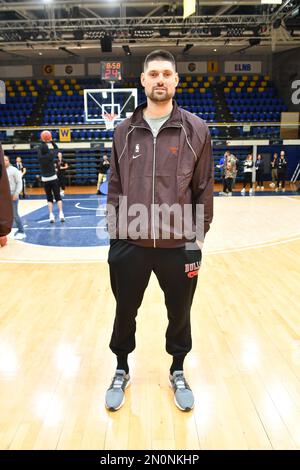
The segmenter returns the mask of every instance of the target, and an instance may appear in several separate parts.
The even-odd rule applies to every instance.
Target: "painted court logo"
[[[185,272],[189,278],[193,278],[193,277],[198,275],[200,267],[200,263],[198,260],[197,262],[185,264]]]

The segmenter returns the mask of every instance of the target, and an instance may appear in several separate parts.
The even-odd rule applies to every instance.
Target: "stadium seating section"
[[[7,105],[0,105],[0,128],[7,128],[0,131],[0,141],[9,142],[13,133],[13,127],[31,125],[35,116],[40,115],[40,127],[53,126],[53,140],[58,140],[58,126],[80,126],[72,131],[72,141],[95,141],[97,148],[86,150],[74,150],[63,154],[69,164],[67,175],[69,184],[95,184],[99,165],[99,157],[104,151],[104,141],[112,139],[114,131],[105,129],[97,124],[94,129],[84,128],[83,96],[85,88],[106,88],[108,84],[96,79],[52,79],[48,80],[7,80]],[[226,111],[227,121],[235,123],[237,135],[260,138],[276,138],[279,134],[279,127],[267,125],[265,123],[278,123],[280,119],[280,112],[288,110],[282,99],[278,96],[275,86],[268,76],[253,75],[233,76],[187,76],[182,76],[176,94],[176,99],[179,105],[205,120],[209,126],[213,138],[218,138],[222,132],[216,124],[219,120],[217,113],[216,89],[222,98],[222,105]],[[36,184],[39,171],[34,144],[31,149],[18,152],[28,170],[27,184],[32,185]],[[146,99],[138,78],[130,78],[118,84],[118,88],[138,88],[138,102],[141,103]],[[236,151],[241,161],[244,159],[249,149],[242,147]],[[215,164],[219,161],[220,155],[224,153],[224,149],[214,150]],[[39,130],[31,133],[32,143],[37,142],[39,135]],[[222,179],[217,168],[216,179]],[[97,105],[94,110],[97,117]],[[13,158],[17,155],[11,152]],[[245,125],[238,125],[241,121]]]
[[[183,76],[177,89],[176,98],[179,105],[205,120],[210,127],[213,137],[218,136],[218,128],[212,124],[216,122],[216,105],[213,91],[215,87],[221,87],[224,97],[224,105],[229,112],[233,123],[245,122],[243,123],[280,122],[280,112],[288,110],[282,99],[278,97],[274,85],[268,76],[244,76]],[[39,109],[42,113],[41,126],[81,125],[85,124],[83,108],[83,89],[88,88],[102,88],[108,86],[99,80],[93,79],[64,79],[52,80],[7,80],[7,105],[0,105],[0,127],[27,126],[31,115],[37,112],[37,101],[40,96],[44,97]],[[88,131],[79,129],[73,132],[73,140],[91,140],[108,139],[112,137],[112,133],[105,130]],[[145,98],[143,90],[140,85],[138,79],[131,79],[118,83],[118,87],[138,87],[138,101],[142,102]],[[272,135],[275,133],[275,127],[263,126],[252,126],[250,134],[254,136],[266,135],[266,130]],[[237,128],[241,135],[250,133],[241,126]],[[4,131],[0,131],[0,138],[4,140]],[[97,107],[95,103],[95,117],[97,112]]]

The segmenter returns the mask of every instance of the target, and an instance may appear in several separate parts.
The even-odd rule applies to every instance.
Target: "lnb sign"
[[[296,80],[291,83],[292,90],[296,90],[292,93],[291,100],[294,105],[299,105],[300,103],[300,80]]]
[[[234,65],[234,68],[236,72],[250,72],[251,70],[251,64],[247,63],[241,64],[239,63]]]
[[[0,104],[6,104],[6,87],[5,82],[0,80]]]

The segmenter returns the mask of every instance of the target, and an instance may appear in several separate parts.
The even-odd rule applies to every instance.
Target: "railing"
[[[28,144],[38,142],[41,130],[47,129],[52,131],[54,140],[59,141],[59,128],[69,129],[71,133],[71,140],[76,142],[80,141],[95,142],[106,140],[111,142],[113,135],[113,131],[107,131],[104,125],[100,125],[95,123],[85,124],[66,124],[62,122],[56,125],[46,126],[30,126],[0,127],[0,140],[3,144],[7,143],[12,144]],[[223,123],[207,122],[213,140],[248,140],[258,140],[295,139],[299,138],[299,130],[295,128],[295,124],[285,124],[283,129],[280,122],[243,122]]]

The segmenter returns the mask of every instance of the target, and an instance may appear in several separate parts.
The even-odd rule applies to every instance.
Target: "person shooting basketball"
[[[55,198],[59,211],[59,218],[61,222],[64,222],[64,217],[60,192],[60,187],[59,182],[55,168],[55,161],[57,157],[57,145],[52,140],[52,133],[46,130],[41,133],[41,138],[42,142],[39,146],[38,153],[38,158],[40,167],[42,183],[43,182],[48,204],[49,212],[49,219],[50,223],[55,223],[55,217],[53,211],[53,204]],[[52,145],[53,149],[49,149],[48,144]]]

